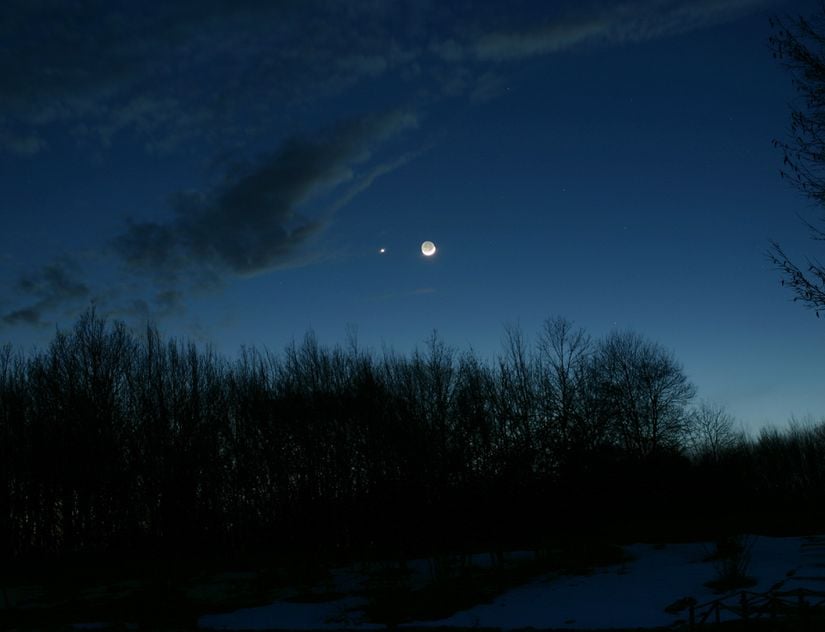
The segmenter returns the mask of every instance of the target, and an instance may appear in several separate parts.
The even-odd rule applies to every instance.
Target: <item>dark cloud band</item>
[[[263,158],[240,173],[228,177],[222,185],[207,193],[181,192],[172,196],[173,218],[164,223],[150,222],[134,223],[112,243],[114,251],[133,270],[145,271],[168,278],[194,271],[209,271],[217,275],[229,274],[248,275],[296,263],[302,256],[301,249],[329,224],[328,214],[311,217],[303,216],[298,209],[314,198],[344,185],[351,186],[340,194],[349,198],[351,188],[367,186],[375,177],[375,165],[361,179],[356,173],[357,167],[369,160],[375,150],[382,142],[415,124],[415,118],[410,112],[394,112],[386,115],[368,117],[342,124],[317,139],[289,139],[278,152]]]

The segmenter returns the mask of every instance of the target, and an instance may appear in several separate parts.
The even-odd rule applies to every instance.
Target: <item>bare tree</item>
[[[563,458],[564,453],[589,446],[595,418],[586,414],[584,405],[587,399],[587,375],[592,349],[591,340],[584,330],[574,328],[573,323],[563,318],[554,318],[546,320],[537,342],[537,357],[541,415],[545,425],[542,429],[557,458]]]
[[[771,21],[776,33],[769,40],[774,54],[792,73],[794,85],[800,97],[800,103],[791,110],[790,141],[773,141],[784,152],[784,167],[780,174],[820,206],[825,204],[825,5],[821,5],[819,14],[813,19],[782,20],[777,18]],[[789,287],[795,294],[794,301],[800,301],[808,308],[813,309],[818,317],[825,306],[825,266],[817,260],[807,260],[803,265],[792,261],[779,244],[773,240],[766,256],[782,273],[782,284]],[[825,242],[825,229],[803,219],[813,240]],[[825,215],[819,220],[825,222]]]
[[[495,393],[496,415],[498,421],[500,445],[518,456],[520,467],[528,462],[524,460],[534,449],[534,435],[536,420],[535,366],[525,337],[520,327],[516,325],[507,325],[502,343],[503,351],[498,359],[497,386]],[[532,466],[532,457],[528,459]]]
[[[645,457],[666,449],[677,449],[681,447],[690,421],[686,408],[696,391],[671,353],[654,343],[633,332],[614,332],[601,342],[596,359],[600,374],[602,395],[610,410],[617,438],[629,452]]]
[[[27,478],[25,453],[26,445],[26,412],[30,407],[29,396],[26,386],[25,364],[22,355],[15,352],[10,344],[5,344],[0,349],[0,564],[4,564],[15,554],[23,549],[22,541],[26,534],[25,521],[22,517],[25,513],[26,484]]]
[[[456,382],[451,414],[453,421],[451,432],[454,447],[452,451],[456,456],[456,463],[463,463],[466,470],[463,474],[468,477],[480,477],[489,472],[493,448],[492,431],[495,425],[495,412],[493,398],[495,383],[494,373],[469,351],[460,357],[456,371]]]
[[[708,458],[717,462],[725,451],[733,448],[743,440],[743,434],[735,429],[735,418],[725,410],[723,406],[703,401],[691,413],[691,421],[689,435],[689,443],[691,450],[696,456]]]

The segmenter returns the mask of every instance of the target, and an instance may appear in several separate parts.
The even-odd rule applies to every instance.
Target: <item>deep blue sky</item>
[[[44,345],[93,301],[100,311],[139,326],[149,317],[167,334],[209,341],[230,356],[243,344],[278,349],[312,328],[323,343],[339,343],[354,326],[361,343],[379,352],[383,344],[407,353],[436,329],[447,343],[491,357],[499,351],[505,323],[519,324],[529,336],[550,316],[566,316],[598,338],[615,328],[636,330],[672,350],[705,399],[724,405],[749,428],[825,412],[825,322],[793,302],[765,258],[769,238],[777,239],[792,257],[818,254],[796,214],[812,219],[820,212],[778,177],[782,156],[770,142],[786,133],[794,94],[788,73],[773,59],[768,44],[770,15],[811,15],[818,3],[774,0],[495,1],[199,2],[41,2],[6,0],[0,12],[0,338],[26,349]],[[418,247],[425,238],[437,243],[437,256],[424,259]]]

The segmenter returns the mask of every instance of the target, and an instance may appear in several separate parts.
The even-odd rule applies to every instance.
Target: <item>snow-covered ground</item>
[[[668,625],[687,616],[685,612],[670,614],[664,608],[683,597],[693,597],[701,604],[717,597],[704,583],[717,577],[714,562],[705,561],[714,548],[709,542],[659,546],[638,543],[625,548],[632,560],[623,564],[603,567],[586,576],[566,576],[548,575],[506,592],[491,603],[479,605],[442,620],[415,622],[414,626],[443,626],[519,628],[570,628],[652,627]],[[759,582],[749,590],[760,593],[775,588],[785,591],[801,588],[825,591],[825,537],[807,538],[774,538],[758,536],[751,538],[751,561],[748,573]],[[363,623],[359,607],[363,603],[353,597],[325,603],[306,604],[283,602],[221,614],[204,616],[199,619],[199,627],[213,629],[320,629],[351,628],[369,629],[385,627]],[[427,563],[420,563],[420,570],[424,571]]]

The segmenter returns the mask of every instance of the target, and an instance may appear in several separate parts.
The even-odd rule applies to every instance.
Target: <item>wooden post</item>
[[[715,623],[719,625],[721,618],[721,610],[720,606],[721,602],[722,601],[718,600],[714,602]]]
[[[748,608],[748,601],[746,592],[742,591],[740,598],[740,602],[742,615],[742,619],[747,622],[749,617]]]
[[[692,602],[689,606],[689,631],[693,632],[695,625],[695,604]]]

